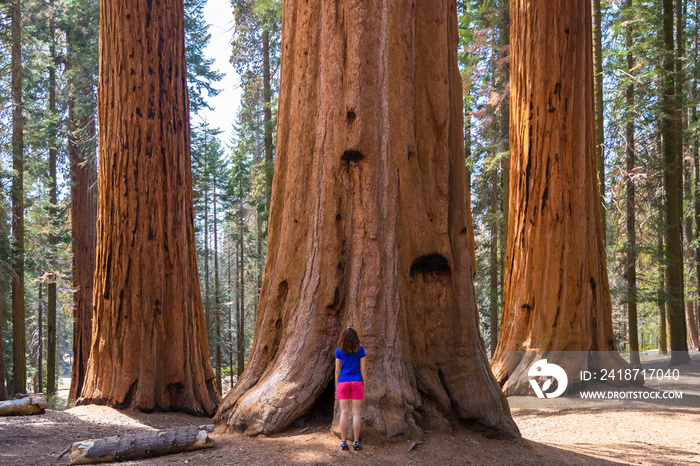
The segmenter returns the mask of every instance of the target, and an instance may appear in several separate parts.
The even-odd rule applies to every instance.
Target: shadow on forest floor
[[[251,438],[238,434],[224,434],[220,428],[212,434],[216,448],[127,463],[157,465],[184,463],[212,466],[234,464],[327,464],[340,462],[344,464],[471,464],[478,465],[507,464],[531,465],[566,464],[574,465],[643,463],[648,464],[689,464],[696,460],[700,435],[693,433],[700,419],[700,410],[685,410],[670,416],[668,410],[650,411],[617,410],[613,412],[568,410],[557,413],[530,412],[515,410],[514,417],[526,439],[525,443],[488,439],[460,427],[451,434],[430,433],[412,450],[408,451],[411,442],[375,444],[366,442],[360,452],[338,450],[338,438],[331,434],[325,418],[310,418],[304,427],[294,427],[279,435]],[[186,425],[209,424],[210,418],[200,418],[178,413],[143,413],[119,411],[102,406],[82,406],[63,411],[48,410],[45,415],[16,418],[0,418],[0,465],[27,465],[69,464],[68,456],[56,461],[56,456],[74,441]]]

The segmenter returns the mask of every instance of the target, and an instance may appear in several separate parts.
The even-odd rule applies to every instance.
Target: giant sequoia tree
[[[90,351],[92,328],[93,288],[96,254],[97,182],[97,165],[94,157],[96,124],[94,116],[95,100],[93,81],[96,70],[91,66],[92,61],[84,57],[92,47],[91,38],[83,35],[84,28],[73,27],[67,32],[68,46],[68,54],[66,68],[69,75],[70,99],[68,103],[69,127],[68,147],[71,171],[71,226],[73,258],[73,310],[74,314],[73,337],[73,361],[69,394],[69,400],[76,400],[80,395],[84,382]]]
[[[611,307],[596,174],[596,152],[590,0],[512,0],[511,5],[511,146],[509,231],[504,289],[504,306],[500,338],[492,364],[497,378],[511,394],[531,390],[526,376],[533,356],[539,358],[546,351],[577,351],[578,357],[568,360],[565,368],[574,382],[579,372],[589,366],[589,351],[603,351],[603,356],[590,359],[594,368],[626,367],[626,363],[615,350],[611,317]],[[533,351],[513,365],[509,379],[508,360],[511,351]]]
[[[355,326],[367,351],[368,379],[366,389],[365,428],[384,437],[397,438],[418,433],[418,426],[444,424],[446,419],[473,419],[508,437],[519,435],[505,400],[490,371],[477,325],[470,257],[463,144],[462,87],[457,65],[456,2],[414,2],[405,0],[331,2],[287,0],[284,5],[281,84],[268,249],[252,351],[246,370],[217,413],[215,421],[250,434],[279,432],[308,410],[332,380],[335,342],[342,328]]]
[[[94,318],[91,356],[80,403],[100,403],[143,410],[180,410],[198,414],[214,414],[219,400],[214,384],[195,257],[190,163],[188,103],[185,62],[183,8],[182,0],[155,2],[148,0],[125,0],[120,2],[102,1],[100,11],[100,69],[98,107],[99,129],[99,163],[98,242],[94,288]]]

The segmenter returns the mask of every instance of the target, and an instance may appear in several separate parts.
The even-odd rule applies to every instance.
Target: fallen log
[[[71,465],[98,463],[117,461],[125,461],[152,457],[204,448],[213,447],[215,443],[207,435],[215,429],[214,425],[176,427],[166,430],[88,440],[73,443],[71,447],[70,460]]]
[[[47,401],[43,394],[32,394],[30,395],[25,395],[19,398],[0,402],[0,416],[17,416],[37,414],[42,414],[47,406]]]

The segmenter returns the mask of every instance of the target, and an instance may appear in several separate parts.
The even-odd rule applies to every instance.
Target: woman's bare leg
[[[341,412],[340,416],[339,425],[341,437],[341,441],[346,441],[346,437],[348,421],[348,414],[349,410],[350,400],[344,399],[339,400]],[[354,400],[353,402],[353,408],[354,406]]]
[[[352,400],[353,424],[354,441],[359,441],[360,436],[361,420],[360,414],[362,402],[362,400]],[[341,415],[341,423],[342,421],[342,413]],[[347,417],[346,420],[347,423]]]

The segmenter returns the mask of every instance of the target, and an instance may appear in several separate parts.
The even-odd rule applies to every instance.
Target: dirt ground
[[[303,427],[292,427],[286,432],[275,436],[251,438],[237,434],[224,434],[219,427],[211,436],[215,443],[215,448],[127,463],[137,465],[190,464],[194,465],[299,464],[328,464],[335,463],[355,465],[423,464],[456,465],[561,465],[617,464],[682,465],[700,463],[700,409],[695,402],[681,406],[666,406],[652,408],[635,405],[629,407],[532,409],[514,408],[512,414],[525,440],[521,443],[489,439],[458,426],[451,434],[429,433],[409,452],[411,442],[378,444],[364,443],[360,452],[338,450],[338,438],[329,433],[328,421],[315,417]],[[103,406],[82,406],[64,410],[47,410],[44,415],[24,417],[0,417],[0,465],[69,465],[68,454],[58,461],[58,454],[75,441],[187,425],[207,424],[211,420],[178,413],[156,413],[150,414],[117,411]],[[700,373],[700,355],[683,371],[694,377]]]
[[[460,428],[452,434],[429,434],[409,453],[410,443],[392,444],[364,444],[361,452],[339,451],[337,438],[329,433],[326,425],[311,424],[304,428],[292,428],[285,433],[267,438],[251,438],[236,434],[223,434],[219,429],[212,435],[216,448],[127,463],[137,465],[190,464],[194,465],[277,464],[411,464],[470,465],[513,464],[530,465],[559,464],[577,465],[600,464],[700,464],[700,409],[664,410],[621,410],[615,411],[586,409],[550,411],[514,410],[513,414],[525,440],[524,444],[488,439]],[[57,461],[57,455],[74,441],[184,425],[200,425],[209,420],[176,413],[160,413],[150,414],[123,412],[100,406],[87,406],[64,411],[48,410],[45,415],[19,418],[0,418],[0,465],[64,465],[69,463],[67,455]]]

